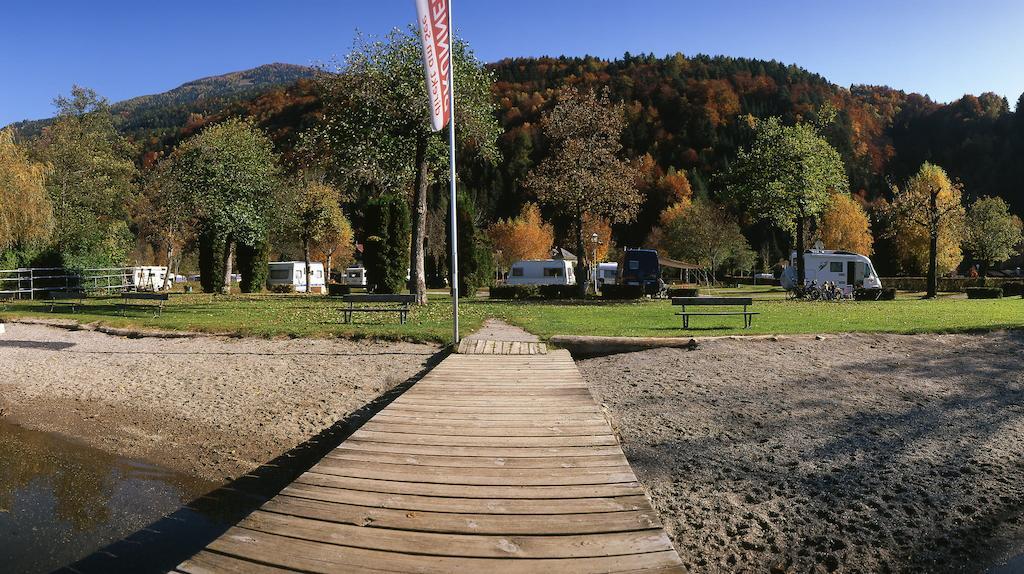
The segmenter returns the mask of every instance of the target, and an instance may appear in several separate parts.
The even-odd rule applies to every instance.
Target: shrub
[[[274,293],[294,293],[295,289],[294,285],[290,284],[277,284],[270,286],[270,291]]]
[[[540,293],[537,285],[498,285],[490,288],[489,297],[493,299],[514,299],[518,300],[535,299],[540,298]]]
[[[880,289],[872,288],[858,288],[854,290],[854,300],[877,300],[890,301],[895,299],[896,293],[896,288],[890,287],[885,287]]]
[[[579,289],[577,285],[542,285],[538,287],[541,298],[552,300],[555,299],[570,299],[574,298],[578,295]]]
[[[269,274],[269,243],[264,241],[256,245],[246,245],[240,243],[236,245],[236,257],[238,265],[238,271],[241,275],[241,280],[239,286],[241,292],[246,293],[260,292],[265,288]]]
[[[1003,291],[1003,295],[1007,297],[1016,296],[1024,296],[1024,282],[1017,281],[1013,282],[1008,282],[1004,283],[1002,287]]]
[[[699,296],[699,288],[671,288],[667,290],[667,296],[671,298],[672,297],[695,297]]]
[[[968,287],[966,291],[968,299],[995,299],[1002,298],[1003,294],[1002,288],[998,287]]]
[[[351,286],[342,284],[334,283],[327,284],[328,296],[340,296],[347,295],[351,293]]]
[[[644,295],[642,286],[620,285],[615,285],[606,285],[602,287],[601,292],[603,298],[608,299],[624,300],[633,299],[641,299]]]
[[[364,264],[367,271],[368,286],[374,293],[400,293],[405,290],[407,273],[409,269],[409,253],[411,225],[408,205],[401,197],[386,195],[368,201],[366,208],[366,230],[369,236],[364,243]]]
[[[198,260],[200,275],[200,283],[203,291],[207,293],[219,292],[223,284],[225,270],[224,266],[225,262],[227,244],[225,235],[212,231],[205,231],[199,234],[199,247]]]

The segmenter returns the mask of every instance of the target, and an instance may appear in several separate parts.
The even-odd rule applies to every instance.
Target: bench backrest
[[[415,295],[411,294],[351,294],[342,296],[343,302],[356,303],[400,303],[407,304],[414,303],[416,299]]]
[[[169,294],[165,293],[135,292],[126,292],[121,295],[123,299],[148,300],[165,301],[169,301]]]
[[[752,298],[736,297],[723,297],[701,296],[699,297],[674,297],[671,299],[672,305],[705,305],[709,306],[714,305],[752,305]]]

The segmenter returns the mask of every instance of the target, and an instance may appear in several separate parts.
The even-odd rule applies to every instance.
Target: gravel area
[[[1024,332],[981,335],[853,335],[755,340],[724,339],[700,344],[696,350],[660,349],[579,361],[584,376],[611,414],[629,458],[691,572],[982,572],[1024,548]]]
[[[431,345],[328,339],[265,340],[212,337],[132,339],[87,331],[74,331],[38,325],[9,324],[0,339],[0,417],[24,427],[65,434],[111,453],[144,459],[209,480],[224,481],[236,477],[290,449],[419,372],[440,348]]]

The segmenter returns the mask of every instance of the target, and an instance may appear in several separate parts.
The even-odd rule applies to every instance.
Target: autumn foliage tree
[[[531,259],[544,259],[548,257],[554,241],[554,227],[543,220],[539,207],[532,203],[526,203],[516,218],[501,219],[489,226],[487,231],[492,247],[497,255],[496,262],[502,269],[507,269],[517,261]]]
[[[868,256],[872,254],[873,248],[873,240],[870,221],[867,213],[857,200],[848,194],[834,193],[828,205],[822,213],[819,228],[819,236],[826,249],[843,250]]]
[[[749,268],[755,256],[741,231],[737,219],[721,206],[705,199],[697,199],[688,205],[679,204],[675,209],[666,211],[662,224],[659,247],[671,257],[696,264],[708,272],[710,278],[713,282],[722,265],[731,264],[737,268]]]
[[[937,295],[937,276],[955,270],[962,260],[961,245],[963,241],[965,212],[962,203],[962,189],[960,185],[952,182],[944,170],[938,166],[927,162],[901,187],[893,186],[893,200],[887,212],[892,219],[891,232],[894,238],[897,252],[905,269],[918,272],[927,271],[927,297],[932,298]]]
[[[7,250],[13,248],[23,248],[41,244],[49,239],[53,226],[53,211],[45,185],[45,166],[30,160],[25,151],[15,143],[11,129],[2,129],[0,133],[0,257]],[[20,265],[22,261],[16,261],[14,265]]]
[[[636,171],[629,163],[619,157],[622,147],[620,139],[624,125],[622,105],[612,105],[606,95],[566,88],[555,107],[543,118],[542,127],[552,152],[528,176],[527,187],[535,192],[541,202],[552,207],[571,221],[575,234],[578,259],[577,277],[586,277],[585,267],[589,259],[584,238],[586,216],[603,217],[614,223],[626,223],[635,218],[642,199],[635,186]],[[587,284],[581,281],[579,285],[580,295],[586,294]]]

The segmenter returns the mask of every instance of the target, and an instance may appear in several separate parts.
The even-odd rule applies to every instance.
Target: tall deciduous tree
[[[952,182],[941,167],[925,162],[916,174],[911,177],[903,187],[892,186],[893,200],[888,209],[893,222],[890,232],[894,235],[897,251],[905,267],[918,271],[927,267],[927,298],[934,298],[937,294],[937,275],[956,269],[962,259],[961,245],[964,238],[964,211],[961,186]]]
[[[492,224],[487,231],[493,248],[498,255],[497,262],[504,271],[517,261],[529,259],[544,259],[549,257],[554,241],[554,230],[551,224],[544,222],[539,207],[532,203],[526,203],[518,217],[500,220]]]
[[[974,202],[967,211],[965,245],[976,260],[981,264],[980,275],[983,282],[989,265],[1004,261],[1018,254],[1017,249],[1022,240],[1022,223],[1020,218],[1010,213],[1008,206],[1003,199],[995,197],[983,197]]]
[[[311,251],[319,245],[327,244],[348,230],[349,237],[351,236],[350,227],[340,207],[340,195],[338,190],[324,183],[313,181],[302,181],[296,185],[294,191],[295,195],[294,202],[287,207],[294,215],[290,226],[301,243],[305,266],[307,294],[311,292],[310,288],[312,271],[310,267]],[[326,273],[330,273],[330,266],[325,266]]]
[[[611,104],[607,95],[567,88],[561,95],[557,104],[542,120],[542,128],[552,151],[528,176],[527,187],[535,192],[540,202],[549,205],[573,222],[578,258],[577,278],[587,277],[585,270],[589,258],[584,237],[586,216],[604,217],[614,223],[625,223],[635,219],[642,198],[635,185],[637,177],[635,168],[619,156],[622,149],[620,139],[624,125],[623,106]],[[580,295],[586,294],[587,282],[579,281]]]
[[[713,281],[722,265],[732,262],[739,267],[748,266],[753,259],[753,253],[736,220],[728,211],[706,199],[698,198],[691,203],[676,209],[667,210],[662,222],[659,248],[663,249],[669,256],[699,265],[706,270]]]
[[[758,218],[770,222],[783,229],[796,233],[797,281],[800,286],[804,285],[806,275],[804,261],[805,239],[805,222],[815,218],[827,207],[831,192],[847,192],[849,187],[842,160],[838,152],[810,125],[801,123],[793,126],[784,126],[778,118],[761,119],[747,118],[754,131],[754,138],[750,148],[739,150],[737,158],[724,178],[727,196]]]
[[[424,270],[424,240],[427,224],[428,192],[435,183],[447,182],[447,137],[432,131],[422,67],[420,40],[414,30],[395,30],[382,41],[365,41],[360,37],[337,73],[320,73],[319,80],[324,106],[324,121],[306,137],[306,147],[315,156],[326,156],[326,171],[346,191],[356,194],[371,188],[375,193],[406,194],[412,189],[411,283],[418,302],[425,303],[427,299]],[[501,130],[495,119],[491,88],[493,79],[462,39],[456,39],[452,48],[455,78],[457,142],[460,154],[475,153],[492,162],[499,156],[495,142]]]
[[[184,200],[194,211],[199,222],[200,241],[222,243],[223,249],[213,251],[217,255],[210,268],[201,268],[203,288],[209,291],[219,288],[230,290],[231,261],[236,243],[254,246],[266,241],[273,217],[272,211],[279,198],[279,167],[270,139],[251,123],[234,118],[206,129],[179,145],[174,152],[171,173],[175,186],[184,196]],[[218,281],[212,274],[219,270],[224,281]]]
[[[196,216],[184,194],[176,187],[176,182],[169,172],[173,160],[168,158],[161,161],[146,175],[142,193],[138,198],[133,208],[135,224],[139,238],[150,242],[164,251],[168,268],[164,288],[169,288],[176,268],[175,261],[179,261],[186,245],[194,239],[197,221]]]
[[[2,129],[0,133],[0,254],[11,248],[22,248],[39,245],[48,240],[53,229],[53,215],[52,208],[45,184],[45,167],[30,160],[25,150],[15,143],[11,129]]]
[[[53,244],[63,264],[74,267],[109,266],[124,264],[135,240],[128,230],[129,209],[138,194],[138,171],[134,163],[135,150],[128,140],[117,133],[107,101],[90,89],[74,86],[69,97],[59,96],[54,102],[59,112],[55,122],[45,130],[34,146],[34,156],[49,166],[47,187],[53,207],[55,222]]]
[[[873,239],[869,217],[863,207],[850,194],[840,193],[833,193],[830,202],[822,214],[819,229],[820,238],[826,249],[844,250],[865,255],[871,255],[873,250]]]

